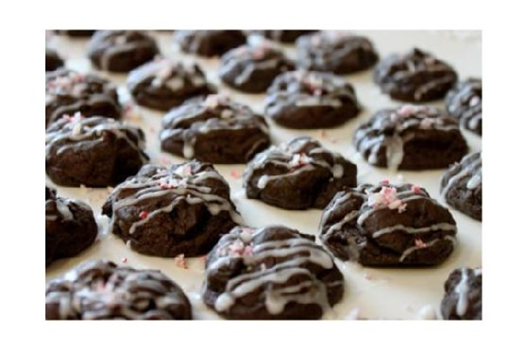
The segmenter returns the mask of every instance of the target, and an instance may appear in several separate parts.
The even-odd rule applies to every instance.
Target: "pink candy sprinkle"
[[[237,170],[233,170],[230,173],[230,175],[233,179],[237,179],[241,178],[241,173]]]
[[[236,239],[233,243],[228,246],[226,254],[230,257],[244,257],[253,255],[253,248],[251,242],[250,244],[246,244],[240,239]]]
[[[145,220],[148,216],[150,214],[146,211],[142,211],[141,213],[140,211],[139,217],[141,220]]]
[[[421,190],[420,186],[414,185],[411,186],[411,191],[417,194],[421,193]]]
[[[415,240],[415,246],[419,248],[426,248],[427,246],[427,244],[422,241],[422,240],[418,238],[416,239]]]
[[[421,122],[420,124],[422,128],[426,129],[430,129],[436,122],[436,120],[432,118],[424,118]]]
[[[252,50],[252,55],[253,59],[258,60],[264,59],[265,51],[263,47],[260,48],[256,48]]]
[[[391,182],[387,179],[384,179],[380,181],[380,184],[384,186],[388,186],[390,183]]]
[[[310,163],[310,158],[304,153],[296,154],[298,153],[294,154],[293,155],[291,161],[289,162],[289,166],[292,168],[300,167]]]
[[[123,263],[127,263],[128,262],[128,258],[126,257],[125,257],[121,259],[122,264]]]
[[[180,254],[174,258],[175,264],[176,266],[184,269],[188,269],[188,266],[184,256],[184,254]]]
[[[383,207],[386,207],[392,210],[397,210],[400,214],[406,210],[406,203],[403,203],[401,199],[397,198],[397,189],[393,187],[389,187],[383,186],[380,192],[371,194],[368,198],[368,202],[367,204],[375,209]]]

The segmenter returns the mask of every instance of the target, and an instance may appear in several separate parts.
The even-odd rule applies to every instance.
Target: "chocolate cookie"
[[[458,118],[462,127],[468,130],[476,133],[480,135],[482,134],[482,84],[481,79],[475,79],[471,78],[456,85],[453,89],[449,91],[446,97],[446,102],[447,108],[450,114]]]
[[[247,166],[243,175],[243,185],[246,189],[247,198],[258,199],[270,205],[286,209],[293,209],[302,210],[310,208],[322,209],[329,203],[333,196],[345,186],[354,187],[357,182],[356,177],[357,169],[355,165],[341,156],[326,149],[318,142],[308,137],[304,136],[295,139],[278,147],[274,146],[256,156]]]
[[[461,268],[453,271],[448,278],[445,284],[445,295],[441,303],[441,313],[444,320],[482,320],[482,269]]]
[[[453,87],[457,80],[457,74],[450,65],[419,49],[415,48],[404,54],[394,54],[388,57],[377,65],[374,72],[374,80],[380,87],[383,92],[390,95],[393,99],[410,102],[423,102],[441,99]]]
[[[187,53],[207,57],[220,56],[229,50],[242,45],[246,42],[246,38],[242,31],[238,30],[180,30],[175,33],[175,41],[179,46],[181,50]]]
[[[145,144],[145,138],[142,130],[132,126],[126,125],[105,117],[83,117],[79,112],[73,116],[65,116],[50,125],[46,134],[46,173],[56,184],[64,186],[74,186],[103,187],[116,185],[137,172],[149,158],[143,151]]]
[[[248,32],[251,34],[262,35],[270,40],[285,43],[293,43],[301,36],[311,33],[316,32],[316,30],[253,30]]]
[[[72,37],[90,37],[97,31],[95,30],[56,30],[54,31],[58,34],[65,35]]]
[[[168,59],[159,59],[145,64],[134,70],[128,75],[127,86],[135,101],[140,105],[163,111],[167,111],[172,108],[180,105],[186,100],[193,97],[210,94],[215,92],[215,88],[207,83],[205,75],[197,64],[188,65]]]
[[[128,30],[104,30],[95,32],[88,45],[88,55],[95,67],[106,71],[115,72],[128,72],[137,67],[153,59],[160,52],[154,39],[142,31]]]
[[[364,184],[354,189],[346,189],[337,194],[323,212],[320,227],[320,240],[341,260],[352,260],[366,266],[386,267],[391,266],[424,266],[437,265],[446,259],[453,251],[457,229],[456,224],[450,212],[429,196],[425,190],[415,185],[392,185],[385,181],[376,186]]]
[[[297,40],[298,59],[296,64],[300,67],[308,70],[319,71],[332,72],[336,74],[348,74],[360,71],[365,70],[375,65],[378,60],[378,55],[369,39],[361,36],[357,36],[345,31],[324,31],[304,36]]]
[[[338,126],[357,116],[361,108],[352,85],[345,80],[328,73],[300,71],[284,72],[276,78],[268,90],[265,113],[278,124],[289,128],[302,129],[328,128]]]
[[[482,221],[482,164],[481,153],[477,152],[469,155],[463,158],[460,163],[456,163],[446,171],[441,181],[441,192],[448,204],[460,211],[479,221]]]
[[[94,217],[92,209],[84,202],[71,199],[67,199],[56,196],[56,191],[46,187],[46,267],[56,260],[75,256],[93,244],[98,233],[98,229]]]
[[[77,112],[81,112],[85,117],[98,115],[119,120],[122,110],[118,98],[116,87],[107,80],[92,74],[81,74],[72,70],[66,69],[62,69],[46,74],[46,126],[59,119],[64,115],[72,115]]]
[[[255,44],[245,45],[239,47],[231,50],[222,56],[218,73],[221,80],[227,85],[237,90],[248,93],[260,93],[265,92],[276,76],[285,71],[294,69],[291,61],[287,59],[281,51],[266,42],[260,42]]]
[[[460,131],[457,119],[434,107],[426,106],[403,105],[397,109],[385,109],[378,112],[356,130],[354,138],[354,145],[368,163],[380,167],[386,167],[394,169],[417,170],[445,168],[462,158],[468,151],[468,146]]]
[[[209,95],[205,98],[198,98],[190,100],[181,106],[170,111],[162,120],[162,129],[160,135],[162,150],[190,159],[195,159],[205,162],[224,164],[233,164],[246,163],[258,153],[268,147],[271,143],[266,122],[263,117],[257,115],[248,107],[232,101],[224,96],[216,95]]]
[[[45,62],[46,72],[51,71],[57,70],[59,68],[64,66],[64,62],[62,58],[58,55],[57,51],[51,48],[47,47],[46,48],[46,60]]]
[[[172,280],[158,270],[142,270],[117,265],[109,261],[99,260],[83,263],[63,276],[49,282],[46,289],[46,320],[181,320],[187,320],[192,318],[192,306],[181,288]]]
[[[228,184],[210,164],[193,161],[168,168],[151,165],[144,166],[138,174],[115,188],[103,207],[103,213],[111,218],[111,231],[122,239],[134,250],[143,254],[167,257],[174,257],[180,254],[190,257],[207,253],[219,239],[221,234],[225,233],[242,221],[230,199],[230,189]]]
[[[230,319],[320,319],[325,311],[341,300],[344,292],[343,276],[326,250],[314,242],[314,237],[282,226],[272,226],[255,230],[250,228],[238,226],[222,237],[207,258],[203,301],[223,317]]]

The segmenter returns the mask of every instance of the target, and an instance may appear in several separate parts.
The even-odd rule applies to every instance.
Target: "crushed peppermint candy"
[[[417,185],[412,185],[411,187],[411,191],[417,194],[421,193],[421,187]]]
[[[291,161],[288,163],[290,168],[295,168],[300,167],[306,165],[310,163],[312,159],[304,153],[295,153],[297,154],[293,154]]]
[[[145,220],[148,216],[150,214],[146,211],[141,211],[139,215],[139,217],[141,220]]]
[[[428,111],[428,107],[424,106],[419,106],[408,104],[406,104],[397,109],[396,114],[404,118],[409,117],[415,114]]]
[[[136,105],[132,104],[128,104],[124,106],[124,117],[132,120],[140,120],[142,117],[137,108]]]
[[[407,204],[402,202],[403,201],[396,197],[397,192],[397,188],[383,186],[380,192],[374,193],[369,195],[368,199],[367,204],[375,209],[379,208],[386,207],[392,210],[396,210],[400,213],[405,212]]]
[[[64,76],[60,76],[50,81],[46,84],[46,88],[52,93],[56,94],[65,93],[75,92],[78,93],[82,89],[77,87],[77,84],[81,83],[85,80],[83,76],[75,72],[69,72],[69,74]]]
[[[185,260],[185,256],[184,254],[180,254],[174,258],[175,264],[177,267],[185,269],[188,269],[187,261]]]
[[[253,247],[251,242],[247,244],[241,239],[237,239],[227,247],[222,247],[224,248],[219,250],[219,255],[223,256],[234,257],[245,257],[253,255]]]
[[[241,178],[242,175],[241,174],[238,170],[233,170],[230,172],[230,176],[234,179],[238,179]]]
[[[421,240],[422,239],[416,238],[415,241],[415,246],[418,248],[426,248],[427,246],[428,245]]]

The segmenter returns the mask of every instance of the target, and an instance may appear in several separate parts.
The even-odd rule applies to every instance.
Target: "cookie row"
[[[284,126],[296,128],[311,128],[336,126],[356,115],[359,109],[352,87],[330,74],[324,73],[346,74],[370,68],[377,62],[378,56],[370,40],[344,31],[321,32],[304,35],[297,42],[299,56],[297,65],[291,62],[276,45],[257,37],[244,45],[244,38],[239,31],[178,31],[175,36],[179,46],[183,51],[204,56],[224,54],[219,69],[219,76],[226,85],[245,93],[260,93],[269,89],[268,109],[277,109],[275,120]],[[457,75],[451,66],[428,53],[415,48],[405,54],[394,54],[378,64],[374,72],[374,79],[384,92],[397,100],[411,102],[425,102],[443,98],[448,91],[447,104],[450,113],[459,118],[466,129],[481,134],[481,80],[470,79],[456,85]],[[148,107],[163,110],[179,105],[181,101],[197,94],[205,94],[210,86],[204,81],[202,73],[198,67],[194,66],[184,69],[179,62],[169,71],[169,64],[147,64],[131,75],[128,84],[138,103]],[[99,31],[91,40],[88,53],[94,65],[100,69],[119,72],[126,72],[154,59],[159,53],[154,39],[139,31]],[[45,55],[51,71],[61,65],[60,58],[50,48]],[[277,77],[287,71],[292,71],[295,66],[304,70],[319,72],[309,77],[304,74],[283,76],[276,82]],[[353,101],[345,101],[340,95],[354,95]],[[337,107],[341,105],[352,106],[351,110],[326,107]],[[330,115],[334,109],[339,113],[339,119]],[[193,79],[185,79],[194,75],[201,84],[195,84]],[[293,96],[281,100],[283,95]],[[311,108],[299,108],[306,105]]]

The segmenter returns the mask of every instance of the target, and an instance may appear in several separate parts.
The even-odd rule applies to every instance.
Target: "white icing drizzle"
[[[269,133],[267,125],[263,118],[255,113],[247,106],[234,102],[225,96],[212,94],[207,96],[206,98],[198,99],[188,102],[179,107],[175,108],[163,117],[162,124],[163,128],[160,134],[161,143],[172,138],[182,139],[183,143],[183,156],[188,159],[192,159],[196,155],[194,150],[198,135],[227,130],[232,131],[248,129],[258,129],[261,135],[254,143],[249,151],[251,152],[263,143],[269,142]]]
[[[327,207],[323,213],[320,224],[321,240],[326,243],[333,234],[341,232],[348,225],[360,232],[366,231],[364,227],[365,222],[372,214],[382,210],[390,210],[402,213],[411,202],[417,200],[432,201],[435,205],[439,205],[436,201],[429,197],[425,191],[416,186],[410,185],[392,186],[387,182],[377,186],[365,184],[359,186],[354,190],[338,193]],[[408,234],[416,235],[437,232],[450,231],[443,237],[434,239],[425,243],[407,248],[401,255],[398,261],[403,262],[407,256],[417,250],[430,247],[439,241],[445,239],[455,243],[456,224],[448,222],[440,222],[421,227],[411,227],[400,224],[384,227],[369,233],[371,239],[376,239],[386,234],[398,231]],[[353,250],[352,255],[356,257],[360,254],[357,250],[354,238],[351,234],[349,238],[349,249]],[[346,209],[345,205],[354,201],[356,197],[360,197],[363,201],[359,207],[351,206]],[[331,219],[335,214],[339,218],[335,222]],[[345,208],[346,212],[339,212]]]
[[[246,45],[235,48],[229,51],[222,57],[218,72],[219,76],[227,75],[231,71],[241,66],[241,71],[233,80],[234,84],[241,85],[248,81],[254,72],[260,70],[271,70],[276,69],[285,64],[286,59],[282,53],[273,45],[266,41],[257,42],[253,40]]]
[[[456,225],[445,222],[443,223],[434,224],[429,226],[416,228],[414,227],[407,227],[403,225],[396,225],[389,227],[384,228],[377,231],[373,232],[372,237],[377,238],[385,234],[390,233],[396,231],[400,231],[411,234],[416,234],[427,233],[433,231],[449,231],[456,232]]]
[[[67,199],[57,198],[55,201],[57,210],[58,210],[64,221],[70,221],[74,219],[74,217],[72,213],[69,208],[69,200]]]
[[[357,149],[366,159],[371,164],[378,165],[380,151],[386,151],[387,167],[393,170],[397,170],[402,162],[404,155],[404,145],[407,140],[411,139],[413,133],[422,132],[429,129],[438,130],[445,132],[458,130],[458,124],[456,120],[444,114],[438,109],[433,107],[427,106],[404,105],[395,110],[382,110],[372,117],[370,121],[362,125],[356,130],[355,137],[355,144]]]
[[[458,299],[456,307],[456,313],[458,316],[462,316],[466,313],[468,306],[468,295],[470,290],[468,282],[469,276],[469,268],[461,268],[461,277],[459,282],[454,289],[454,292],[458,295]],[[475,276],[481,275],[481,269],[479,268],[473,271]]]
[[[225,183],[224,179],[213,169],[208,168],[195,173],[191,164],[199,164],[190,162],[168,168],[157,168],[157,173],[149,177],[140,176],[131,178],[118,186],[114,189],[115,198],[111,226],[115,224],[116,212],[123,208],[139,205],[146,200],[171,198],[169,203],[145,214],[145,217],[137,217],[137,221],[132,224],[129,230],[130,236],[140,227],[147,224],[152,218],[162,213],[170,213],[180,201],[185,201],[190,204],[204,203],[211,215],[217,215],[222,211],[227,211],[234,222],[241,224],[242,220],[229,199],[211,193],[212,189],[203,182],[209,179],[213,179]],[[134,188],[133,193],[123,198],[119,198],[120,192]]]
[[[156,89],[163,87],[169,89],[175,93],[186,87],[194,89],[204,87],[207,83],[204,75],[196,64],[188,64],[168,58],[164,58],[149,62],[132,71],[128,78],[127,84],[129,89],[132,90],[138,85],[143,83],[147,79],[151,79],[150,86]]]
[[[399,259],[400,262],[403,262],[409,255],[418,250],[425,249],[426,249],[432,246],[440,241],[444,239],[448,240],[452,240],[454,243],[456,239],[451,236],[446,236],[443,238],[437,238],[432,240],[428,242],[424,242],[422,246],[415,245],[406,249],[401,255]]]
[[[236,300],[242,298],[250,293],[267,285],[264,290],[264,302],[267,310],[271,315],[276,315],[282,312],[288,303],[294,302],[301,304],[319,304],[323,309],[328,307],[328,303],[325,286],[315,276],[311,271],[303,266],[307,264],[314,264],[324,269],[330,269],[334,267],[332,258],[322,247],[307,239],[298,236],[286,239],[267,241],[253,246],[253,253],[242,257],[246,266],[262,267],[252,271],[241,274],[228,281],[224,291],[217,298],[214,305],[217,311],[224,312],[228,310],[235,304]],[[279,284],[283,284],[298,275],[305,275],[307,279],[297,284],[285,287],[279,287]],[[228,264],[229,257],[218,257],[208,269],[218,269],[223,264]],[[268,268],[261,265],[263,261],[270,259],[285,259]],[[233,241],[226,236],[218,243],[220,247],[225,247]],[[263,229],[253,233],[252,238],[262,233]]]
[[[310,72],[302,70],[287,72],[283,73],[276,78],[269,90],[266,100],[267,110],[270,115],[274,109],[281,108],[282,104],[289,105],[294,105],[299,107],[322,106],[328,106],[336,108],[343,106],[343,102],[348,105],[353,105],[359,110],[360,106],[353,88],[346,80],[332,74],[317,72]]]
[[[147,270],[136,270],[128,268],[118,268],[114,264],[103,261],[92,261],[83,264],[60,278],[54,280],[50,283],[46,292],[46,305],[58,305],[59,319],[73,319],[80,318],[88,320],[111,318],[146,319],[155,315],[162,319],[172,319],[174,315],[168,310],[174,310],[187,302],[182,291],[167,277],[159,271]],[[154,304],[154,310],[148,310]]]
[[[250,162],[245,170],[244,178],[248,179],[252,177],[255,170],[263,168],[269,164],[278,165],[289,169],[288,172],[274,175],[263,175],[258,179],[257,186],[260,189],[264,189],[268,182],[277,178],[297,176],[303,172],[314,170],[317,167],[321,167],[330,171],[335,179],[343,178],[345,176],[343,165],[341,164],[343,160],[340,154],[331,152],[324,148],[316,141],[308,137],[299,137],[288,143],[283,143],[278,146],[273,146],[265,151],[260,153]],[[328,155],[331,159],[327,161],[321,158],[324,155]],[[313,144],[313,147],[306,150],[307,144]]]
[[[73,117],[65,116],[49,128],[46,134],[46,158],[52,150],[59,154],[71,148],[89,144],[95,141],[103,140],[104,134],[109,133],[120,139],[125,140],[140,156],[145,163],[148,159],[143,150],[145,146],[145,141],[143,135],[138,128],[123,124],[113,119],[101,117],[91,117],[85,118],[78,113]]]
[[[454,175],[449,178],[447,183],[442,188],[441,192],[445,199],[448,197],[449,192],[453,186],[463,181],[465,182],[465,187],[469,190],[474,190],[482,185],[482,160],[481,153],[477,152],[469,155],[463,158],[460,163],[452,167],[449,171],[457,171]]]
[[[470,130],[475,130],[479,128],[482,118],[482,102],[481,97],[482,83],[480,79],[468,79],[457,86],[452,92],[447,95],[447,105],[450,112],[452,114],[459,118],[463,126]]]

